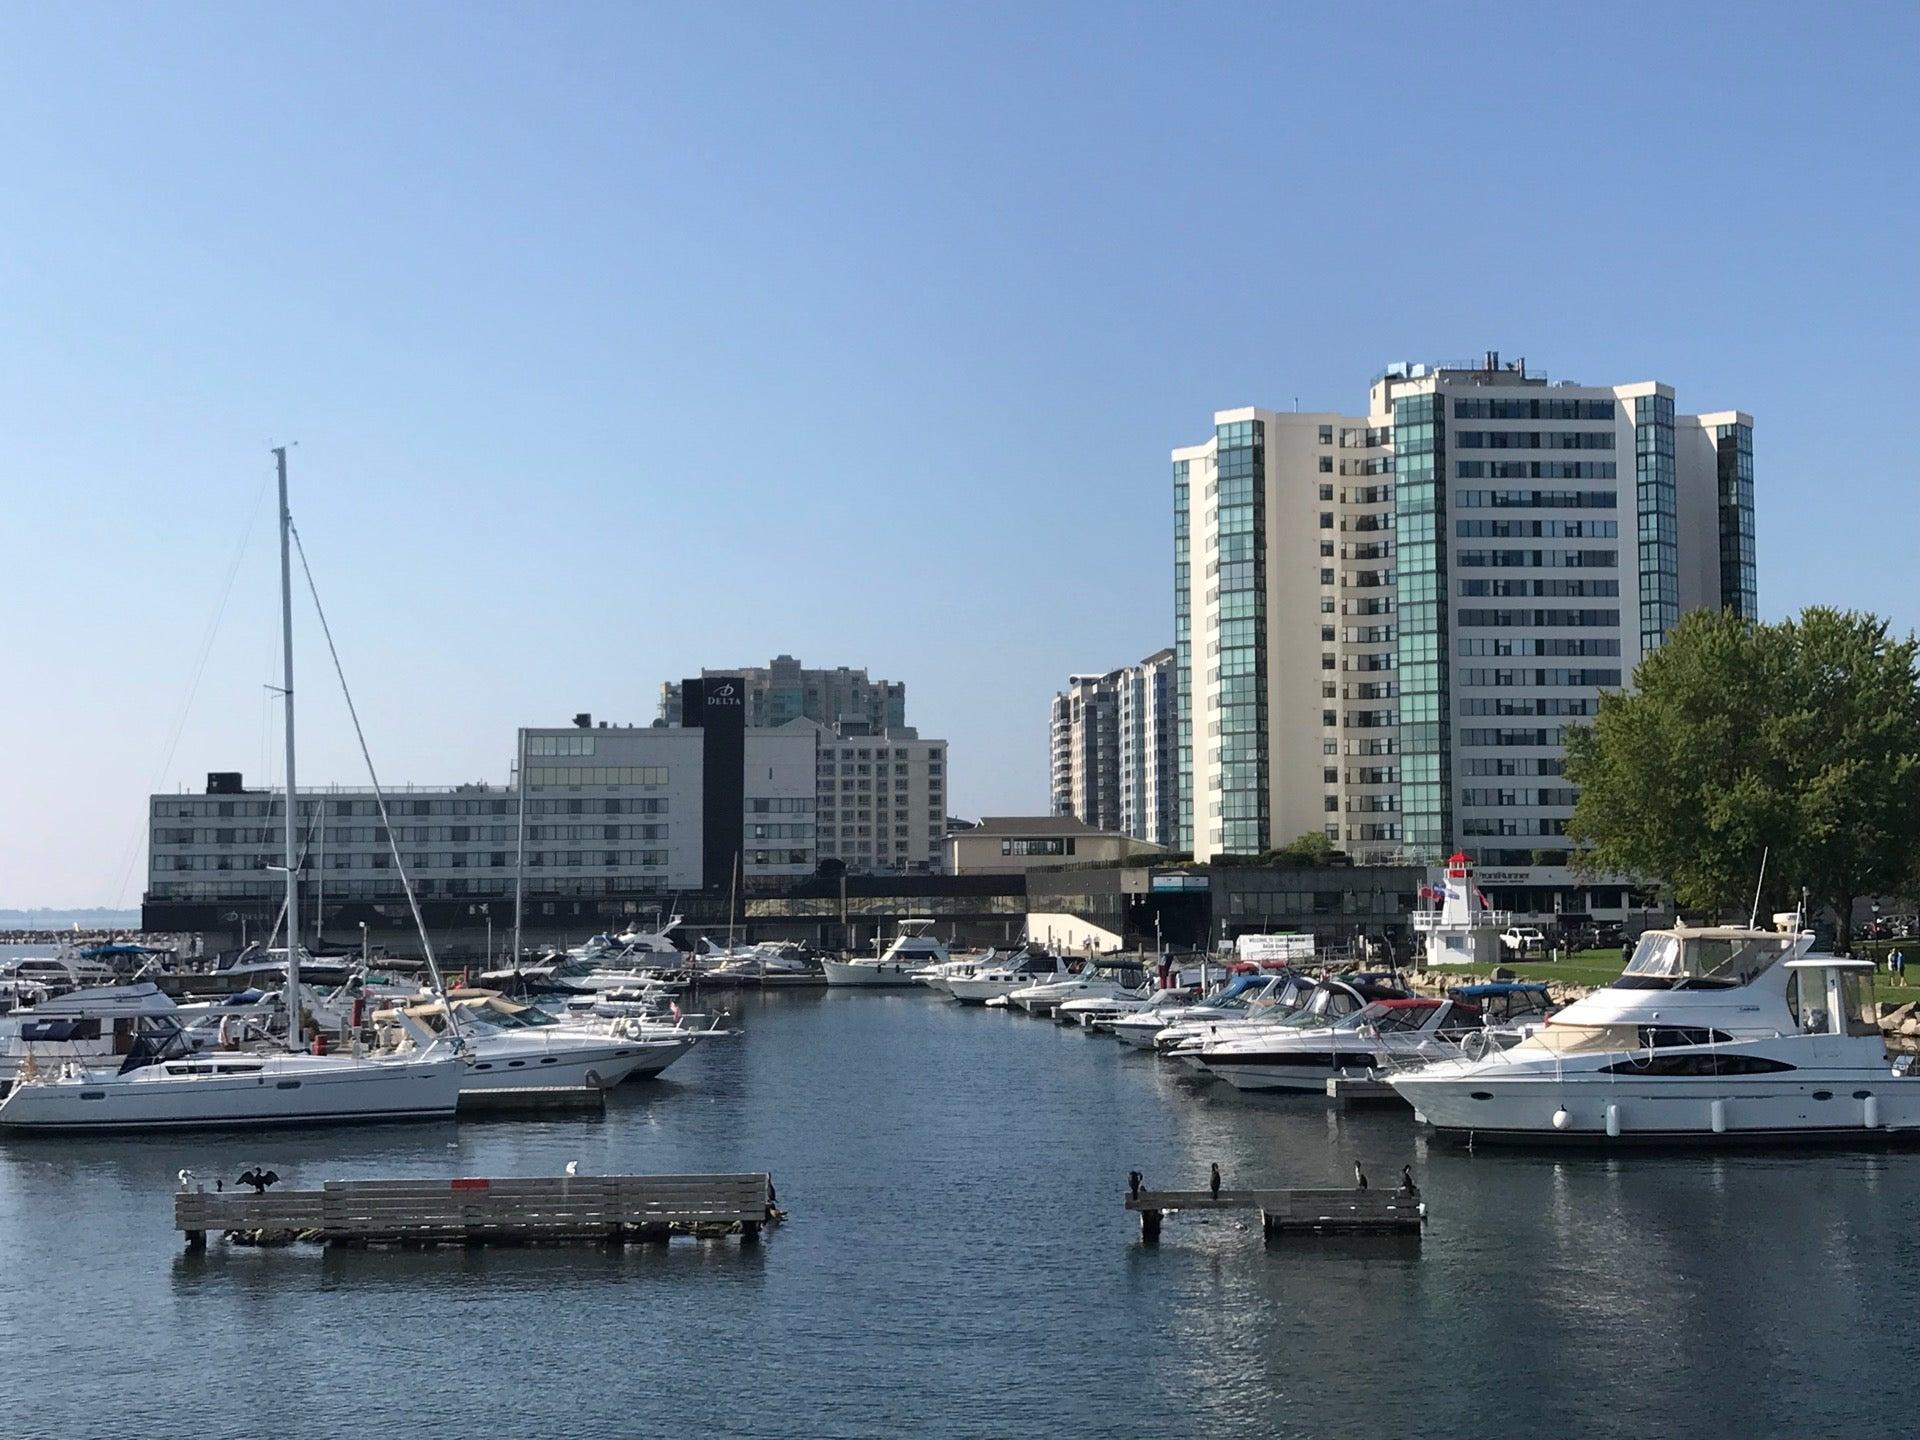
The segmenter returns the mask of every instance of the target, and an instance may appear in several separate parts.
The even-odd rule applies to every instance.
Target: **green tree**
[[[1762,625],[1707,611],[1688,615],[1634,671],[1632,690],[1603,696],[1593,724],[1569,731],[1566,774],[1581,792],[1568,828],[1583,868],[1663,883],[1681,906],[1747,915],[1764,851],[1768,856],[1762,912],[1784,907],[1803,888],[1836,913],[1838,947],[1848,947],[1854,899],[1901,888],[1920,861],[1920,643],[1892,638],[1884,619],[1817,607],[1790,621]]]
[[[1268,851],[1262,856],[1263,860],[1289,861],[1307,865],[1324,865],[1329,863],[1336,854],[1336,848],[1321,831],[1311,831],[1302,834],[1285,845]]]

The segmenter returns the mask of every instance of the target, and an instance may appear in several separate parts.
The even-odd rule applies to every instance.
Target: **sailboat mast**
[[[526,752],[526,733],[523,727],[519,733],[518,755],[515,770],[515,787],[518,793],[512,968],[517,972],[521,964],[522,927],[526,833],[526,793],[527,787]]]
[[[290,524],[286,448],[274,448],[277,466],[280,530],[285,768],[284,835],[286,879],[286,929],[287,963],[285,993],[288,1012],[288,1047],[297,1054],[302,1048],[299,976],[300,933],[298,899],[298,857],[296,841],[297,788],[295,766],[295,724],[290,549]]]

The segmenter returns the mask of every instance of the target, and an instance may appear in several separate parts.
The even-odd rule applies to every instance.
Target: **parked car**
[[[1544,951],[1547,942],[1543,933],[1539,928],[1528,926],[1512,926],[1501,934],[1501,942],[1504,949],[1517,954],[1526,954]]]

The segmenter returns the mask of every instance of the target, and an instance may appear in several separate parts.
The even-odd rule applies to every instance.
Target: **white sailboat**
[[[22,1076],[0,1105],[0,1129],[85,1132],[278,1125],[442,1117],[453,1115],[466,1065],[455,1042],[439,1041],[419,1052],[390,1058],[304,1052],[305,1028],[297,1014],[288,1033],[289,1054],[265,1055],[236,1052],[194,1053],[178,1023],[154,1016],[125,1054],[104,1065],[73,1059],[50,1073]],[[301,943],[299,920],[290,536],[285,449],[276,449],[279,494],[285,729],[286,994],[300,996]]]

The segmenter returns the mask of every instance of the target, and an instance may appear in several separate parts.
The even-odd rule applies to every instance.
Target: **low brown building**
[[[1146,861],[1167,853],[1163,847],[1119,833],[1097,829],[1070,815],[1027,817],[984,817],[978,826],[949,833],[944,841],[948,874],[1023,874],[1030,870],[1092,865],[1109,865],[1136,859]]]

